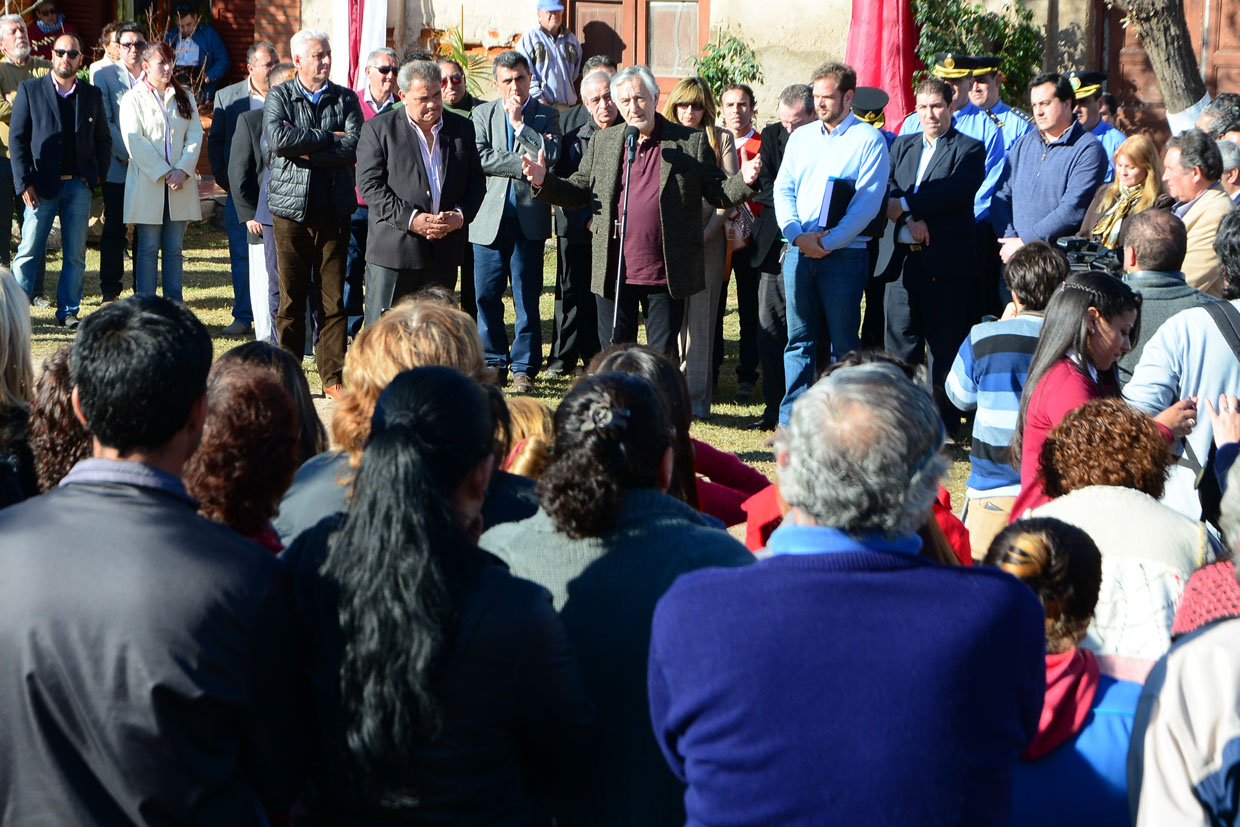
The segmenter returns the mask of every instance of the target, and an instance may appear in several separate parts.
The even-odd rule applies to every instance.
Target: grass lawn
[[[726,315],[724,319],[725,356],[712,406],[712,420],[693,424],[693,436],[723,450],[735,453],[743,460],[773,479],[774,468],[772,451],[761,444],[770,433],[745,429],[762,414],[761,387],[751,403],[735,403],[738,321],[735,284],[730,282]],[[185,237],[184,297],[188,305],[207,326],[214,339],[216,356],[244,340],[221,336],[222,329],[231,323],[232,290],[226,236],[206,223],[190,224]],[[73,340],[70,332],[56,325],[54,308],[31,308],[33,357],[36,368],[55,351]],[[967,440],[951,448],[954,461],[946,484],[957,510],[962,503],[968,470]],[[88,247],[84,296],[80,316],[87,316],[101,305],[98,276],[99,256],[97,246]],[[545,284],[541,300],[544,352],[549,348],[551,338],[555,252],[547,248]],[[554,408],[570,387],[571,379],[539,376],[535,396]],[[53,299],[60,267],[59,251],[49,254],[45,295]],[[314,362],[303,362],[312,390],[318,394],[321,385]],[[316,402],[325,421],[330,419],[333,402],[323,398]],[[513,318],[511,300],[507,302],[507,320],[511,324]],[[127,291],[132,286],[128,273],[125,282]]]

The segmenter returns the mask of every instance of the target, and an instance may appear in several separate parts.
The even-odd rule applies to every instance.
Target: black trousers
[[[555,286],[554,327],[548,368],[554,371],[571,372],[579,360],[586,365],[599,350],[597,305],[590,289],[592,271],[591,244],[589,239],[567,239],[557,238],[557,277]]]
[[[763,419],[773,423],[778,422],[779,410],[785,391],[785,381],[783,355],[787,340],[787,326],[785,288],[782,274],[774,274],[762,272],[760,276],[758,294],[758,316],[757,345],[762,371],[762,389],[764,405]],[[829,341],[829,335],[822,338]]]
[[[102,189],[104,206],[102,234],[100,240],[100,269],[99,273],[101,292],[104,296],[119,296],[123,289],[124,263],[124,253],[126,242],[126,226],[123,220],[123,210],[125,187],[124,183],[103,182]],[[136,233],[134,241],[131,245],[131,255],[130,281],[133,286],[133,264],[136,260]]]
[[[886,349],[897,357],[914,364],[929,363],[934,397],[949,433],[954,433],[959,424],[961,413],[946,399],[944,384],[959,347],[970,330],[969,305],[971,285],[970,280],[941,280],[925,269],[921,254],[910,252],[905,259],[901,276],[886,286],[884,309],[886,318]]]
[[[864,291],[865,310],[860,335],[860,342],[863,348],[881,349],[884,347],[885,333],[884,310],[886,283],[875,278],[875,272],[879,255],[879,239],[871,238],[867,245],[869,257],[870,278]]]
[[[760,360],[758,345],[759,284],[761,272],[750,263],[749,249],[743,249],[735,252],[732,258],[732,270],[737,296],[739,320],[737,382],[757,383]],[[723,360],[724,349],[723,320],[726,313],[726,286],[725,294],[719,303],[715,334],[713,367],[716,379]]]
[[[431,284],[436,284],[451,290],[455,287],[458,267],[434,265],[419,269],[394,269],[367,262],[365,268],[365,324],[368,328],[378,322],[382,314],[404,298]]]
[[[978,263],[975,269],[976,279],[970,293],[968,312],[970,324],[979,323],[984,316],[999,316],[1002,312],[1006,300],[1001,300],[1001,295],[1006,292],[1002,279],[1002,265],[999,253],[999,245],[992,226],[988,219],[975,224]]]
[[[474,278],[474,267],[473,244],[465,243],[458,285],[458,293],[461,309],[476,321],[477,315],[477,308]],[[462,230],[468,233],[468,225]]]
[[[648,346],[679,363],[677,339],[684,314],[684,301],[672,298],[666,286],[650,286],[623,284],[620,291],[619,309],[614,338],[612,328],[615,305],[612,299],[595,294],[598,319],[598,332],[600,347],[605,348],[614,343],[636,342],[640,308],[644,312]]]

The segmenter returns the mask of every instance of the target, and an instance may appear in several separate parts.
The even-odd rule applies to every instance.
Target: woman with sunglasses
[[[163,296],[182,302],[183,255],[182,242],[187,221],[201,219],[201,211],[194,172],[202,145],[203,131],[193,97],[173,76],[175,55],[171,47],[162,42],[148,43],[142,53],[142,80],[123,96],[120,109],[120,128],[130,159],[126,175],[123,217],[126,224],[134,224],[137,232],[136,294],[155,295],[158,285],[157,255],[162,260]]]

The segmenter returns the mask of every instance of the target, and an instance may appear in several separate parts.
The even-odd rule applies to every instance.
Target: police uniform
[[[1101,72],[1074,71],[1065,74],[1072,87],[1076,101],[1082,101],[1102,94],[1107,75]],[[1121,144],[1127,139],[1126,135],[1100,118],[1098,124],[1089,132],[1101,142],[1106,153],[1108,167],[1104,182],[1108,183],[1112,181],[1114,176],[1114,154]]]
[[[1034,128],[1031,115],[1018,108],[1012,107],[1000,100],[986,112],[993,122],[1001,130],[1003,135],[1005,156],[1019,138]],[[999,72],[1001,62],[999,58],[992,56],[976,57],[978,65],[972,72],[974,78]]]
[[[865,310],[860,336],[861,345],[866,348],[883,349],[885,332],[884,299],[886,283],[874,278],[879,260],[883,232],[877,232],[867,243],[867,251],[869,255],[870,277],[864,292]],[[851,112],[858,118],[875,127],[883,137],[889,150],[896,135],[885,128],[885,108],[890,99],[885,91],[872,87],[856,87]],[[883,215],[885,220],[886,198],[883,202]],[[885,231],[889,222],[884,220],[883,225]]]

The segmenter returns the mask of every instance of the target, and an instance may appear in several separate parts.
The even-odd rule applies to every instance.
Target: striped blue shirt
[[[945,383],[946,394],[953,404],[963,411],[976,410],[972,432],[971,471],[967,484],[969,496],[1015,496],[1020,490],[1020,473],[1010,465],[1009,450],[1019,412],[1021,396],[1043,321],[1042,315],[1023,313],[1013,319],[983,323],[974,326],[961,346]]]

